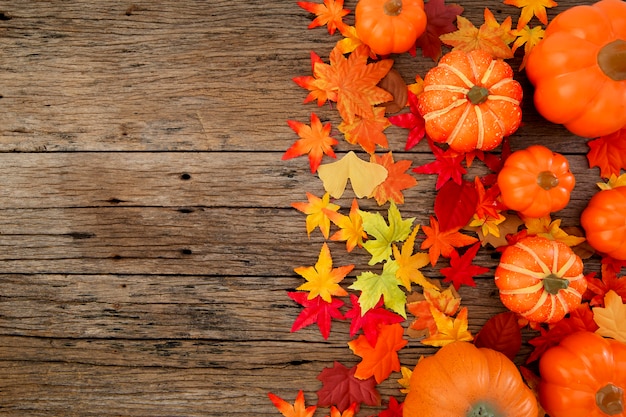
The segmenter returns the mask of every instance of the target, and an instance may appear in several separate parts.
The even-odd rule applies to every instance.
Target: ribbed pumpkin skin
[[[538,413],[536,398],[530,389],[525,385],[515,364],[502,353],[486,348],[478,348],[467,342],[454,342],[441,348],[433,355],[420,360],[414,369],[410,382],[409,391],[403,405],[403,417],[465,417],[471,408],[478,404],[487,405],[497,412],[496,417],[537,417]]]
[[[535,86],[534,97],[535,106],[541,115],[553,123],[562,124],[573,133],[582,137],[591,138],[607,135],[619,130],[626,125],[626,80],[613,80],[605,74],[598,64],[598,55],[604,46],[619,39],[626,41],[626,2],[618,0],[603,0],[593,4],[579,5],[566,10],[555,17],[546,28],[544,38],[530,52],[526,67],[526,73],[530,82]]]
[[[598,251],[606,254],[618,260],[626,260],[626,187],[616,187],[616,188],[600,191],[591,198],[587,206],[583,211],[581,215],[581,225],[585,231],[587,240],[592,247]]]
[[[560,344],[547,350],[540,359],[540,368],[541,380],[538,387],[539,399],[546,412],[552,417],[608,417],[596,404],[596,392],[610,383],[626,391],[626,344],[588,332],[579,332],[568,336],[562,340]],[[626,412],[616,414],[612,417],[626,417]]]
[[[425,120],[426,135],[436,142],[445,143],[458,152],[468,152],[476,149],[489,150],[496,148],[504,138],[517,130],[521,121],[520,103],[523,95],[521,85],[512,78],[514,72],[507,63],[500,59],[495,59],[485,51],[475,50],[468,53],[456,50],[448,53],[441,58],[437,66],[428,71],[424,79],[424,90],[418,97],[418,110]],[[479,104],[473,104],[466,94],[475,86],[487,88],[488,92],[487,100]]]
[[[588,286],[583,275],[583,264],[581,259],[564,243],[537,236],[531,236],[523,239],[503,251],[499,264],[495,272],[495,282],[500,291],[500,298],[503,304],[512,311],[517,312],[530,321],[552,323],[559,321],[571,310],[580,305],[582,296]],[[550,294],[544,287],[544,279],[551,276],[569,280],[568,288],[559,290],[557,294]]]

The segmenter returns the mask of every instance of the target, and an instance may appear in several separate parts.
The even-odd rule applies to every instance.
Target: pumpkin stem
[[[557,186],[559,182],[559,180],[555,174],[551,171],[541,171],[537,176],[537,183],[542,189],[549,190]]]
[[[472,104],[476,105],[480,104],[484,102],[488,99],[489,94],[489,90],[487,88],[475,85],[470,88],[467,94],[467,98]]]
[[[561,290],[567,289],[569,285],[569,280],[560,277],[554,274],[549,274],[548,276],[544,277],[542,282],[545,290],[550,294],[555,295]]]
[[[615,81],[622,81],[626,80],[626,40],[616,39],[618,40],[613,41],[602,47],[598,54],[597,59],[598,64],[602,71],[610,78]]]
[[[386,15],[393,16],[397,16],[401,14],[402,10],[402,0],[389,0],[384,3],[384,11]]]
[[[615,415],[622,414],[624,410],[624,394],[623,389],[610,383],[605,386],[596,392],[596,404],[602,412],[608,415]]]
[[[500,415],[493,408],[493,407],[486,403],[482,402],[483,403],[474,404],[470,410],[466,413],[465,417],[496,417]]]

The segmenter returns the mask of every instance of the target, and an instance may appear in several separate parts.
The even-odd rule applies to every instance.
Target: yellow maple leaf
[[[626,186],[626,173],[616,176],[615,174],[611,174],[607,182],[601,182],[597,183],[597,186],[602,190],[606,190],[619,187],[622,186]]]
[[[499,217],[495,218],[490,216],[484,219],[479,218],[475,213],[469,224],[470,227],[476,227],[480,228],[483,237],[488,235],[492,235],[496,237],[500,237],[500,233],[499,224],[503,223],[506,219],[506,217],[500,213],[497,213]]]
[[[533,16],[537,17],[542,24],[547,25],[548,23],[546,8],[551,8],[557,6],[556,2],[552,0],[504,0],[504,4],[515,6],[522,9],[520,17],[517,26],[518,31],[529,23]]]
[[[297,202],[290,204],[297,210],[307,214],[306,221],[306,228],[308,236],[317,227],[319,227],[324,237],[327,239],[330,231],[330,220],[326,213],[329,210],[336,211],[340,208],[337,204],[330,203],[330,196],[328,191],[321,199],[311,193],[307,192],[308,203],[301,202]]]
[[[593,308],[593,319],[599,327],[595,332],[602,336],[612,338],[622,342],[626,343],[626,305],[624,305],[621,296],[611,289],[606,294],[604,298],[604,303],[605,307],[597,307]]]
[[[297,290],[309,291],[307,298],[312,299],[319,295],[323,300],[329,303],[332,302],[332,296],[344,296],[348,295],[346,290],[342,288],[339,284],[344,278],[354,267],[354,265],[350,265],[332,268],[332,259],[328,245],[324,243],[319,255],[318,260],[314,266],[304,267],[299,267],[294,269],[295,272],[305,278],[307,282],[299,286]]]
[[[343,195],[349,178],[354,194],[359,198],[369,196],[379,184],[381,184],[387,177],[388,173],[386,168],[378,164],[362,160],[352,151],[350,151],[338,161],[321,165],[317,171],[319,177],[322,181],[326,191],[335,198],[339,199]]]
[[[411,283],[417,284],[425,288],[436,289],[437,287],[426,279],[426,278],[419,269],[429,264],[429,257],[427,253],[423,252],[413,253],[416,235],[419,229],[419,225],[416,225],[412,232],[403,244],[401,252],[395,244],[392,246],[394,258],[399,267],[396,273],[396,277],[408,291],[411,291]]]
[[[545,216],[541,218],[529,218],[524,220],[528,231],[528,235],[538,235],[553,240],[561,241],[569,246],[575,246],[585,241],[585,238],[571,235],[560,229],[561,219],[551,221],[550,216]]]
[[[456,341],[470,341],[474,339],[468,329],[468,321],[467,316],[468,312],[467,307],[462,307],[455,319],[446,315],[433,306],[431,306],[431,311],[437,327],[437,333],[426,338],[420,341],[422,344],[441,347]]]
[[[412,374],[412,370],[409,368],[405,367],[401,367],[401,370],[402,378],[401,378],[397,380],[398,384],[402,387],[399,392],[405,393],[405,394],[409,392],[410,386],[410,381]]]
[[[354,199],[348,216],[330,210],[326,212],[327,215],[334,224],[340,228],[340,229],[331,236],[329,240],[336,241],[345,241],[347,251],[350,252],[357,246],[362,247],[365,239],[367,238],[367,234],[364,230],[362,217],[359,211],[358,201]]]
[[[512,49],[513,53],[520,47],[524,44],[524,56],[521,64],[518,70],[522,70],[526,66],[527,60],[531,50],[542,40],[545,34],[545,30],[540,26],[536,26],[532,28],[525,26],[521,29],[513,32],[517,37],[513,45]]]

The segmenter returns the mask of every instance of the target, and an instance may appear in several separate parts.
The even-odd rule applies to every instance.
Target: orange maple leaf
[[[345,136],[347,142],[353,144],[359,144],[368,154],[373,154],[376,150],[376,144],[383,148],[388,148],[388,143],[387,138],[383,131],[392,124],[385,116],[385,109],[382,107],[377,107],[373,109],[374,117],[370,118],[355,116],[352,123],[348,123],[344,121],[337,127]]]
[[[329,239],[333,241],[346,241],[346,248],[349,253],[357,246],[362,247],[365,239],[367,239],[367,234],[363,228],[363,221],[359,212],[359,208],[357,198],[353,199],[351,208],[348,216],[342,214],[335,211],[323,209],[324,211],[331,221],[341,229],[334,233]]]
[[[587,142],[590,149],[587,155],[590,167],[598,166],[600,169],[600,175],[604,178],[608,178],[612,175],[619,176],[621,169],[626,169],[626,127],[616,132]]]
[[[308,236],[317,227],[319,227],[324,237],[328,238],[330,231],[330,220],[327,214],[327,210],[336,211],[340,208],[337,204],[330,203],[330,194],[326,192],[322,199],[308,192],[306,192],[308,202],[297,202],[290,204],[297,210],[307,214],[306,221],[306,228]]]
[[[342,0],[324,0],[322,4],[310,2],[306,2],[300,1],[296,3],[305,10],[316,15],[316,18],[309,24],[308,28],[310,29],[321,26],[326,25],[329,34],[334,34],[336,30],[344,25],[342,18],[351,12],[347,9],[343,9],[344,1]]]
[[[371,155],[371,161],[383,166],[387,169],[388,173],[386,180],[375,188],[373,195],[379,205],[382,205],[389,201],[393,201],[397,204],[404,204],[404,196],[402,191],[417,185],[417,180],[412,176],[405,172],[411,168],[412,160],[401,160],[395,163],[391,152],[389,152],[379,157],[375,155]]]
[[[442,232],[440,230],[438,221],[432,215],[430,218],[430,227],[422,225],[422,229],[428,237],[422,242],[421,249],[429,249],[429,256],[432,267],[434,266],[440,256],[450,257],[454,249],[472,244],[478,241],[477,237],[470,236],[459,232],[459,228],[452,229]]]
[[[336,139],[330,136],[331,124],[322,125],[321,121],[315,113],[311,113],[310,119],[311,121],[310,126],[294,120],[288,120],[287,123],[300,137],[283,155],[282,160],[290,159],[301,155],[308,154],[311,173],[315,173],[321,163],[323,155],[325,154],[333,158],[337,158],[332,147],[338,143]]]
[[[361,357],[362,361],[357,365],[357,369],[354,376],[359,379],[367,379],[374,376],[377,383],[380,383],[389,377],[390,373],[400,371],[400,364],[397,352],[409,342],[403,338],[404,329],[400,323],[381,325],[380,333],[375,346],[372,346],[364,335],[360,335],[357,339],[352,340],[348,344],[350,348],[356,355]]]
[[[552,0],[504,0],[503,4],[515,6],[522,9],[520,17],[518,21],[517,29],[520,30],[529,23],[533,16],[535,16],[546,26],[548,23],[546,8],[551,8],[557,6],[556,2]]]
[[[329,99],[337,103],[337,109],[345,122],[351,125],[356,115],[365,118],[375,118],[373,106],[392,100],[392,94],[377,86],[380,81],[389,71],[393,64],[393,60],[385,59],[372,63],[368,63],[369,49],[366,45],[360,45],[346,58],[340,49],[336,45],[330,53],[330,63],[318,62],[314,63],[313,76],[315,80],[305,88],[324,91]]]
[[[433,306],[431,306],[431,310],[437,329],[437,333],[421,340],[421,343],[432,346],[443,346],[456,341],[470,341],[474,339],[468,329],[468,312],[467,307],[462,307],[455,319],[446,315]]]
[[[462,16],[457,16],[457,22],[458,30],[454,32],[449,33],[439,36],[442,42],[456,49],[468,52],[477,49],[486,51],[495,57],[504,59],[513,58],[513,53],[509,45],[515,38],[510,32],[511,22],[510,17],[506,18],[502,25],[498,24],[493,15],[489,9],[485,9],[485,22],[478,28],[473,25],[468,19]]]
[[[308,75],[310,76],[299,76],[292,79],[297,85],[310,91],[306,98],[304,100],[304,104],[312,101],[317,101],[318,106],[321,106],[329,100],[328,96],[328,92],[322,89],[317,86],[315,77]],[[314,52],[311,52],[310,55],[312,71],[314,71],[316,63],[323,62],[321,58]]]
[[[304,395],[302,390],[300,390],[297,395],[297,396],[293,405],[287,402],[281,398],[272,393],[268,393],[269,398],[275,406],[281,413],[284,417],[313,417],[314,414],[318,406],[305,407],[305,402]]]

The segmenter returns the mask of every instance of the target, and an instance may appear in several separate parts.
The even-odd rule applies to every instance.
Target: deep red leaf
[[[335,360],[333,367],[323,369],[317,377],[323,384],[322,388],[317,393],[319,406],[326,407],[333,405],[343,412],[353,403],[357,403],[357,411],[361,404],[373,406],[377,406],[381,404],[381,397],[376,388],[376,382],[373,377],[363,380],[359,379],[355,377],[356,367],[348,368]]]
[[[485,324],[475,337],[474,344],[478,347],[486,347],[498,351],[502,353],[512,360],[516,357],[521,347],[522,337],[517,318],[517,314],[509,311],[492,316]]]
[[[471,219],[476,210],[478,199],[477,192],[474,183],[464,180],[459,184],[453,181],[449,181],[444,184],[438,192],[435,198],[434,205],[435,215],[439,222],[440,230],[443,231],[464,227]]]
[[[440,270],[441,274],[445,276],[443,282],[452,282],[452,283],[457,291],[461,285],[475,286],[476,285],[473,279],[474,276],[488,272],[489,268],[484,267],[472,264],[477,252],[481,245],[479,241],[466,250],[461,257],[456,250],[456,249],[452,251],[450,259],[450,267],[443,268]]]
[[[301,292],[288,292],[288,296],[293,300],[304,307],[304,308],[295,320],[292,327],[291,332],[295,332],[303,328],[316,323],[324,339],[328,339],[331,329],[331,318],[344,320],[344,317],[339,310],[345,303],[339,299],[333,297],[331,303],[326,302],[319,295],[311,300],[307,299],[309,292],[303,291]]]
[[[381,411],[378,415],[378,417],[403,417],[403,403],[399,403],[395,398],[396,397],[391,396],[388,405],[386,409]]]
[[[350,297],[352,308],[344,314],[346,319],[351,319],[350,332],[350,336],[353,337],[362,329],[363,333],[370,345],[375,346],[379,334],[380,326],[384,324],[402,323],[405,318],[382,307],[384,301],[382,297],[375,307],[368,310],[362,316],[362,311],[356,295],[350,293]]]
[[[457,16],[461,14],[464,9],[460,6],[456,4],[445,5],[443,0],[430,0],[424,3],[424,8],[427,18],[427,26],[425,32],[417,39],[416,46],[421,48],[424,57],[430,57],[436,62],[442,54],[442,43],[439,36],[448,33],[456,31],[457,27],[454,22]]]
[[[445,151],[440,147],[434,144],[433,140],[429,140],[428,143],[436,159],[435,161],[414,168],[413,171],[417,173],[428,174],[437,174],[438,176],[436,184],[436,189],[439,190],[447,181],[451,180],[459,184],[463,181],[462,176],[468,171],[461,165],[465,158],[464,154],[457,153],[449,148]]]

